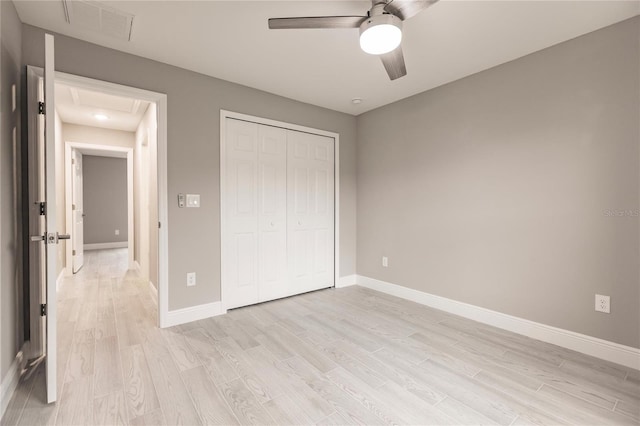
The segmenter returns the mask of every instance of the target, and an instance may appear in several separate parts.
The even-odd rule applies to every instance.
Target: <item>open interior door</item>
[[[57,259],[58,243],[59,238],[69,239],[68,235],[60,236],[57,232],[56,212],[55,153],[55,114],[54,91],[55,76],[54,39],[53,35],[45,34],[45,66],[44,70],[45,118],[45,136],[44,140],[45,164],[45,197],[46,207],[45,211],[46,233],[43,237],[46,248],[46,276],[44,293],[46,297],[45,319],[46,329],[45,333],[47,402],[54,402],[57,398],[57,382],[56,378],[57,364],[56,290],[56,281],[58,273]]]
[[[75,149],[71,150],[72,166],[72,209],[73,229],[72,233],[73,273],[77,273],[83,266],[83,248],[84,244],[83,237],[84,218],[83,203],[83,157],[81,153]]]
[[[54,37],[47,34],[45,38],[45,63],[44,74],[30,67],[28,72],[29,80],[29,101],[38,104],[29,106],[30,131],[34,132],[29,137],[29,173],[30,227],[31,243],[29,259],[30,288],[33,293],[30,312],[34,324],[31,335],[32,356],[44,356],[46,375],[47,402],[54,402],[57,398],[56,363],[56,281],[58,273],[57,254],[59,239],[69,239],[69,235],[59,235],[56,228],[55,155],[54,58]]]

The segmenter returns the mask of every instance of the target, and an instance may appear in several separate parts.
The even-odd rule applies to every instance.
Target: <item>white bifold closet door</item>
[[[294,131],[287,131],[287,235],[289,284],[299,293],[327,287],[327,283],[333,285],[334,279],[334,139],[327,137]]]
[[[225,149],[224,223],[222,247],[223,275],[223,301],[227,309],[267,301],[334,285],[334,142],[332,138],[227,118]]]

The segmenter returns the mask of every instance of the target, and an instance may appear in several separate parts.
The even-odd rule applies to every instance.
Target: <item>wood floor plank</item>
[[[312,419],[307,415],[305,411],[298,406],[290,397],[285,394],[282,394],[263,404],[265,409],[273,419],[275,424],[282,425],[304,425],[313,424]]]
[[[132,419],[130,420],[129,424],[133,426],[163,426],[167,425],[162,411],[159,409],[154,411]]]
[[[573,415],[580,415],[581,417],[579,421],[583,424],[604,424],[637,425],[639,423],[630,417],[621,414],[604,408],[568,393],[545,384],[541,388],[538,392],[542,395],[552,400],[561,402],[565,409],[573,409]]]
[[[243,350],[252,347],[258,346],[259,344],[256,340],[245,331],[237,324],[226,315],[225,315],[212,318],[213,323],[220,327],[224,333],[236,342]]]
[[[139,326],[137,325],[140,320],[139,318],[140,314],[134,312],[132,307],[126,306],[126,309],[124,309],[117,314],[116,326],[119,343],[121,347],[125,347],[140,344],[142,343],[142,337]]]
[[[250,360],[234,340],[230,338],[226,338],[214,342],[214,346],[233,368],[241,379],[245,382],[250,390],[261,403],[265,402],[278,395],[279,392],[270,385],[266,377],[262,376],[253,366]]]
[[[492,392],[488,388],[480,385],[472,379],[455,373],[440,365],[431,361],[427,361],[419,367],[420,371],[428,376],[431,384],[441,391],[479,413],[497,423],[503,425],[508,425],[517,417],[519,413],[518,409],[526,411],[521,405],[507,395],[502,394],[498,391]]]
[[[321,426],[337,426],[352,425],[356,425],[359,423],[351,422],[346,418],[339,413],[335,412],[330,415],[317,422],[316,425]]]
[[[305,342],[295,335],[278,325],[267,327],[267,331],[272,337],[272,338],[284,346],[297,355],[303,358],[321,372],[326,372],[336,367],[336,364],[321,353],[315,350],[312,346]]]
[[[68,365],[66,371],[66,377],[64,377],[64,382],[68,382],[90,376],[94,375],[95,357],[95,333],[94,329],[86,329],[84,330],[79,330],[74,333],[70,351]]]
[[[385,422],[368,410],[358,402],[347,394],[326,378],[317,370],[302,358],[298,357],[294,357],[286,360],[278,362],[282,368],[290,370],[302,380],[314,391],[327,402],[330,406],[350,423],[366,424],[373,425],[385,424]]]
[[[529,357],[524,354],[508,351],[502,358],[502,363],[507,367],[524,374],[529,374],[537,378],[547,384],[585,399],[590,402],[598,405],[610,410],[614,409],[617,399],[617,391],[613,389],[603,389],[600,385],[589,382],[583,378],[566,373],[558,367],[551,366],[548,364],[539,362],[533,357]]]
[[[124,394],[129,418],[139,417],[152,412],[160,408],[160,404],[155,389],[143,349],[141,344],[122,348],[121,353],[124,382]]]
[[[325,374],[337,387],[357,401],[378,418],[385,424],[405,424],[409,422],[402,418],[402,413],[398,412],[396,413],[392,406],[389,406],[387,401],[377,396],[375,390],[342,368],[337,368]]]
[[[282,380],[286,383],[287,387],[286,395],[290,398],[292,402],[310,418],[313,423],[317,422],[335,412],[335,409],[324,399],[310,387],[307,384],[296,372],[282,361],[278,361],[274,364],[281,374]]]
[[[237,372],[216,348],[209,334],[202,328],[196,328],[183,333],[186,337],[186,341],[207,371],[214,383],[231,381],[239,377]]]
[[[390,367],[393,373],[389,378],[428,403],[434,405],[446,397],[446,392],[434,386],[430,377],[415,364],[400,358],[394,353],[385,348],[372,354],[372,356],[376,358]]]
[[[103,425],[107,426],[112,425],[128,425],[128,420],[123,391],[119,391],[101,397],[95,398],[93,404],[93,425]]]
[[[406,420],[407,424],[418,425],[459,425],[460,423],[448,416],[440,410],[405,389],[393,381],[389,381],[376,390],[376,394],[382,399],[390,402],[394,406],[401,417]]]
[[[437,404],[436,408],[455,420],[456,424],[491,425],[499,425],[496,422],[486,417],[477,411],[450,397],[446,397],[445,399]]]
[[[185,340],[185,336],[177,330],[171,329],[167,329],[162,333],[167,342],[169,350],[173,357],[179,369],[183,371],[197,367],[202,365],[200,361],[193,352],[191,348]]]
[[[324,342],[320,337],[310,338],[309,331],[299,337],[315,347],[331,360],[373,388],[377,388],[381,386],[389,380],[364,364],[357,359],[349,355],[337,347],[334,342]]]
[[[225,399],[239,420],[241,424],[254,425],[259,425],[272,424],[273,420],[267,412],[257,400],[240,378],[236,380],[226,383],[220,385],[222,391]]]
[[[224,332],[224,331],[220,325],[216,322],[214,318],[209,318],[202,321],[201,326],[211,338],[215,340],[225,338],[229,336]]]
[[[640,424],[640,405],[635,403],[631,403],[624,401],[618,401],[618,402],[615,408],[615,411],[628,416],[633,419]]]
[[[438,356],[436,351],[431,359],[454,370],[462,372],[468,375],[474,376],[473,372],[477,369],[483,371],[492,373],[506,380],[528,388],[534,391],[538,389],[542,385],[542,381],[536,378],[516,372],[501,365],[500,359],[489,354],[478,352],[474,348],[472,352],[463,349],[456,345],[452,346],[433,341],[431,345],[440,352],[446,356]],[[447,360],[448,356],[454,358],[454,362]],[[456,366],[456,362],[463,364],[460,366]],[[425,342],[422,338],[418,340]],[[411,338],[416,338],[414,334]]]
[[[117,338],[115,337],[109,337],[96,341],[95,348],[96,353],[95,357],[94,390],[96,397],[105,395],[116,391],[123,390],[123,379],[120,355]]]
[[[281,360],[292,357],[296,354],[281,343],[283,342],[277,340],[273,338],[269,332],[262,332],[253,337],[260,343],[260,345],[268,349],[278,360]],[[272,323],[268,325],[277,326]]]
[[[472,379],[464,376],[446,367],[429,360],[424,368],[432,374],[435,380],[442,379],[446,381],[438,387],[444,388],[451,386],[447,394],[494,421],[504,424],[507,420],[501,421],[501,412],[507,416],[514,415],[520,418],[521,423],[525,421],[536,424],[563,424],[567,423],[565,416],[556,414],[563,413],[563,408],[552,400],[544,400],[534,391],[525,386],[491,373],[482,371]]]
[[[99,340],[110,337],[117,337],[117,330],[115,316],[114,318],[106,319],[96,322],[95,333],[95,339]]]
[[[202,420],[203,424],[210,425],[233,425],[238,424],[238,420],[231,411],[219,389],[211,381],[204,367],[201,366],[181,372],[185,385],[193,401],[196,410]]]
[[[533,390],[508,376],[500,375],[486,371],[482,371],[473,378],[479,382],[485,384],[503,392],[507,393],[512,397],[518,400],[524,405],[531,407],[535,411],[531,413],[519,412],[518,423],[571,424],[582,424],[590,417],[584,417],[582,412],[578,412],[571,408],[554,399],[549,399],[540,394],[537,389]]]
[[[56,420],[56,425],[85,425],[90,424],[94,421],[93,416],[93,384],[93,377],[89,376],[72,381],[65,384],[60,400]]]
[[[201,425],[201,420],[194,406],[171,355],[160,332],[156,330],[146,334],[145,340],[142,345],[159,401],[167,424],[174,425]]]

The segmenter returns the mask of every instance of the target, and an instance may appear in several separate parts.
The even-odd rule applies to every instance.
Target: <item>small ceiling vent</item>
[[[91,0],[62,0],[66,19],[69,24],[88,29],[122,40],[130,41],[131,39],[134,15],[130,14]]]

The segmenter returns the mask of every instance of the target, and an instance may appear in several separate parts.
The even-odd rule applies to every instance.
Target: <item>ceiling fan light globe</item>
[[[402,40],[402,21],[393,15],[384,14],[371,17],[363,22],[360,28],[360,45],[362,50],[368,54],[379,55],[391,52],[399,46]]]

